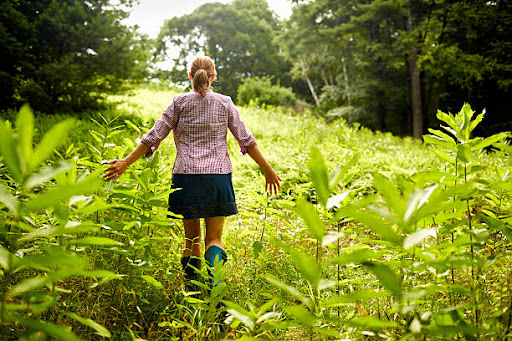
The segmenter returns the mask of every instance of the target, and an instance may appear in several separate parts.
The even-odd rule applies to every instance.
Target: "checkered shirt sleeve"
[[[158,148],[161,141],[167,137],[170,131],[176,127],[178,120],[178,113],[175,107],[175,100],[174,98],[162,114],[161,119],[157,120],[151,130],[147,134],[142,137],[141,142],[149,146],[150,146],[150,150],[146,153],[146,157],[150,157]]]

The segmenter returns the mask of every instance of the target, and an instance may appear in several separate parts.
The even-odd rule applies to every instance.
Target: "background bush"
[[[288,106],[294,105],[296,103],[297,99],[291,88],[286,88],[279,85],[272,85],[270,77],[252,77],[254,78],[246,79],[238,88],[238,103],[242,105],[250,104],[251,102],[258,105]]]

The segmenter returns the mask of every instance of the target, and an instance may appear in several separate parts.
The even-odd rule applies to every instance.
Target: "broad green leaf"
[[[310,233],[321,243],[323,239],[326,229],[321,219],[312,204],[308,202],[302,198],[297,199],[297,211],[302,218],[303,218]]]
[[[43,137],[40,142],[35,149],[33,157],[30,162],[29,169],[34,169],[49,158],[56,148],[63,144],[66,140],[70,130],[72,129],[75,124],[74,119],[68,119],[54,125]]]
[[[426,203],[427,203],[429,199],[433,192],[437,189],[438,185],[436,184],[426,188],[422,190],[417,189],[412,193],[408,196],[407,201],[406,208],[402,219],[406,222],[409,221],[414,212],[420,208]]]
[[[443,151],[438,149],[433,150],[434,155],[435,154],[443,161],[453,164],[455,163],[455,159],[456,158],[452,157]]]
[[[84,237],[84,238],[72,240],[69,241],[65,244],[80,245],[87,245],[106,246],[118,246],[123,245],[123,243],[104,237]]]
[[[333,280],[321,279],[320,280],[318,286],[318,290],[320,291],[331,288],[337,285],[337,282]]]
[[[330,264],[336,264],[341,266],[349,264],[361,264],[369,260],[374,259],[380,259],[385,252],[384,251],[376,252],[370,249],[361,249],[363,250],[358,250],[348,253],[339,256],[331,260]]]
[[[95,330],[97,334],[103,337],[105,337],[110,338],[111,336],[110,332],[103,326],[99,324],[91,319],[84,318],[74,313],[70,312],[66,312],[66,315],[71,318]]]
[[[495,134],[484,139],[480,141],[473,146],[473,149],[478,151],[489,146],[499,142],[506,139],[507,137],[507,133],[503,132],[501,133]]]
[[[93,224],[83,224],[76,222],[72,221],[68,221],[66,226],[59,225],[50,227],[45,226],[41,227],[36,230],[29,231],[29,233],[22,235],[19,239],[20,242],[24,242],[32,240],[38,238],[48,238],[56,236],[75,234],[84,233],[95,232],[98,230],[98,226]]]
[[[354,218],[355,220],[364,225],[380,236],[385,240],[392,242],[397,245],[401,245],[402,243],[403,237],[395,232],[392,227],[387,224],[381,219],[377,217],[369,211],[365,211],[357,210],[351,208],[342,209],[338,211],[346,216]]]
[[[227,308],[228,313],[229,313],[234,317],[241,321],[243,323],[252,331],[255,327],[255,318],[254,314],[248,311],[240,306],[234,302],[228,301],[223,301]]]
[[[19,183],[21,183],[23,179],[23,174],[22,170],[18,143],[14,136],[12,130],[6,126],[3,121],[0,125],[0,153],[4,160],[5,164],[9,170],[13,178]]]
[[[447,114],[439,110],[438,109],[436,117],[440,120],[444,122],[453,129],[456,130],[459,128],[452,114]]]
[[[0,265],[4,270],[8,271],[12,268],[16,268],[18,261],[18,257],[17,257],[11,253],[5,248],[1,245],[0,246]]]
[[[33,144],[34,122],[34,116],[32,111],[30,107],[26,104],[21,107],[21,108],[17,116],[16,121],[16,128],[18,132],[18,142],[22,157],[21,162],[22,168],[24,173],[28,173],[31,169],[27,169],[33,154]]]
[[[471,156],[471,147],[468,145],[463,144],[458,144],[460,145],[457,145],[457,159],[464,163],[468,163],[471,162],[472,157]]]
[[[340,207],[340,203],[344,201],[350,194],[353,191],[347,191],[343,192],[334,196],[330,197],[327,202],[326,207],[329,211],[332,208],[338,208]]]
[[[329,180],[329,176],[327,167],[324,159],[322,155],[316,146],[312,146],[309,163],[310,176],[318,198],[318,201],[325,207],[328,199],[330,195]]]
[[[452,174],[434,170],[424,170],[426,171],[421,171],[413,174],[409,177],[414,181],[422,185],[428,182],[433,182],[440,183],[448,181],[455,181],[456,177]]]
[[[423,242],[426,238],[431,237],[437,237],[437,231],[434,229],[418,229],[417,231],[407,236],[404,240],[403,248],[408,249],[418,244]]]
[[[392,269],[386,265],[369,262],[366,262],[362,264],[369,269],[378,279],[381,285],[388,290],[400,298],[402,288],[401,281]]]
[[[491,228],[499,231],[503,233],[503,235],[507,237],[508,241],[512,243],[512,229],[501,221],[495,218],[482,214],[478,214],[477,216],[481,219]]]
[[[484,109],[481,114],[477,115],[477,117],[471,122],[470,127],[470,132],[472,132],[478,125],[482,120],[485,114],[485,109]]]
[[[44,286],[48,281],[48,280],[47,276],[40,276],[38,277],[34,277],[26,279],[22,281],[7,292],[7,297],[14,297],[22,293],[40,288]]]
[[[427,144],[435,145],[436,146],[445,148],[449,150],[455,150],[456,145],[451,143],[443,138],[433,135],[423,135],[424,142]]]
[[[453,147],[450,149],[454,149],[456,146],[456,142],[452,137],[445,133],[439,130],[429,128],[428,130],[431,134],[435,135],[441,139],[444,140],[446,140]]]
[[[302,325],[306,327],[310,328],[314,326],[315,322],[318,318],[309,312],[304,306],[300,305],[296,305],[294,306],[286,307],[285,309],[286,313],[294,318]]]
[[[140,277],[158,289],[162,289],[163,287],[162,283],[157,280],[151,276],[147,275],[142,275]]]
[[[86,277],[105,278],[115,278],[119,279],[122,278],[122,275],[117,274],[107,270],[92,270],[88,271],[80,272],[82,273],[80,274]]]
[[[454,136],[455,136],[460,143],[464,142],[460,135],[458,130],[455,130],[450,127],[448,127],[441,125],[441,128],[445,129],[447,131]]]
[[[242,322],[245,325],[251,330],[254,330],[255,326],[255,321],[252,320],[250,315],[242,313],[234,309],[227,309],[227,312],[235,318]]]
[[[2,185],[0,185],[0,202],[4,203],[5,205],[13,214],[18,215],[19,202],[18,201],[9,191],[9,190]]]
[[[317,289],[321,278],[321,271],[318,266],[315,259],[308,255],[289,247],[288,250],[290,253],[293,262],[296,268],[302,276],[305,279],[310,282],[313,288]]]
[[[64,267],[72,268],[76,270],[82,269],[86,267],[88,263],[88,260],[74,253],[66,252],[62,247],[56,246],[54,247],[49,247],[44,253],[31,255],[23,257],[18,263],[19,266],[24,266],[28,268],[39,269],[45,271],[49,271],[52,269]]]
[[[139,127],[130,121],[129,120],[125,120],[124,122],[137,132],[139,135],[141,132],[141,131]]]
[[[29,304],[25,306],[25,309],[30,309],[30,313],[38,315],[46,311],[58,302],[60,295],[56,293],[40,292],[31,292],[28,301]]]
[[[463,119],[462,124],[460,128],[460,131],[463,137],[463,142],[466,142],[470,137],[470,129],[471,119],[474,113],[474,112],[471,108],[471,106],[467,103],[465,103],[462,108],[461,113],[461,115]]]
[[[347,174],[351,167],[353,167],[357,162],[360,156],[359,154],[355,154],[345,165],[341,166],[338,167],[330,176],[329,185],[329,189],[330,193],[334,192],[339,183]],[[346,183],[342,184],[346,186]]]
[[[286,284],[282,282],[277,278],[271,275],[268,274],[264,276],[266,280],[276,287],[286,292],[297,299],[302,303],[307,306],[311,305],[311,300],[298,291],[297,289]]]
[[[391,208],[393,212],[396,217],[401,217],[404,213],[404,199],[400,195],[394,184],[388,179],[384,176],[378,173],[373,174],[375,185],[383,197],[387,204],[389,208]]]
[[[7,297],[11,298],[21,294],[25,292],[30,291],[41,288],[49,283],[53,283],[64,279],[71,276],[80,274],[83,269],[77,268],[65,268],[59,270],[48,273],[43,276],[34,277],[26,279],[21,282],[13,287],[7,293]]]
[[[101,184],[98,176],[101,172],[101,169],[100,169],[85,178],[85,179],[75,184],[63,185],[58,186],[34,197],[28,202],[25,208],[26,212],[37,212],[46,208],[53,207],[60,202],[68,200],[74,196],[89,193],[93,193]]]
[[[71,327],[55,325],[41,320],[36,320],[27,318],[25,317],[17,316],[12,320],[18,322],[26,327],[30,330],[41,331],[49,335],[57,337],[59,340],[72,341],[80,341],[80,339],[71,331]]]
[[[70,170],[74,165],[69,162],[65,161],[61,161],[51,165],[53,166],[46,167],[42,169],[28,178],[25,184],[26,189],[30,189],[43,183],[53,178],[57,175],[63,172]]]

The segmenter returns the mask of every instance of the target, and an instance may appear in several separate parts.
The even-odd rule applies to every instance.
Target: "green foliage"
[[[305,84],[298,90],[301,96],[307,96],[324,113],[357,121],[382,131],[391,131],[398,134],[412,134],[414,116],[411,81],[418,73],[421,80],[420,89],[414,89],[416,95],[421,95],[421,102],[418,106],[428,127],[434,127],[439,123],[436,119],[436,109],[441,108],[453,111],[458,110],[462,101],[468,101],[488,110],[487,120],[479,128],[480,134],[487,129],[486,135],[506,129],[509,119],[501,115],[508,110],[508,99],[510,90],[511,22],[511,4],[503,2],[476,1],[470,4],[463,1],[441,1],[403,0],[359,1],[316,0],[296,2],[291,18],[283,24],[285,29],[278,37],[284,54],[292,65],[291,76]]]
[[[297,100],[291,89],[292,88],[285,88],[278,85],[272,85],[270,77],[254,77],[244,80],[243,82],[238,88],[237,96],[238,102],[241,105],[253,104],[258,105],[283,106],[293,106]]]
[[[237,157],[238,143],[229,137],[239,215],[227,218],[223,241],[229,257],[225,266],[216,268],[214,276],[224,282],[209,293],[205,284],[209,276],[203,266],[199,294],[184,293],[179,261],[184,241],[179,221],[167,219],[167,196],[170,188],[174,150],[172,139],[165,139],[152,158],[136,162],[116,183],[98,183],[94,170],[105,169],[101,161],[123,157],[137,145],[133,140],[142,135],[152,124],[146,121],[129,122],[127,113],[142,112],[147,118],[159,116],[155,103],[166,106],[172,93],[140,91],[130,98],[117,97],[122,117],[106,112],[75,124],[88,132],[87,137],[69,133],[68,142],[79,146],[54,145],[60,150],[27,172],[25,155],[34,155],[40,146],[26,147],[31,135],[39,142],[53,117],[34,119],[32,134],[30,110],[23,109],[14,128],[8,123],[1,125],[0,193],[1,245],[0,249],[2,322],[1,335],[13,340],[39,332],[61,339],[110,337],[114,339],[259,339],[302,340],[383,338],[441,340],[486,338],[505,339],[510,312],[510,245],[512,239],[511,218],[510,147],[503,133],[483,139],[473,135],[484,116],[475,114],[468,105],[455,115],[438,113],[443,127],[424,137],[426,144],[345,124],[341,119],[330,124],[277,108],[271,111],[256,107],[241,108],[241,117],[255,135],[261,148],[284,180],[279,196],[266,196],[262,174],[248,157]],[[62,141],[66,130],[53,128],[52,134],[60,134]],[[1,148],[5,143],[14,143],[20,148]],[[11,170],[20,170],[16,182]]]
[[[339,181],[346,186],[351,168],[355,166],[357,157],[342,167],[343,172],[329,174],[326,162],[316,147],[311,148],[309,167],[311,180],[316,193],[317,204],[299,198],[295,209],[316,241],[316,259],[298,246],[294,247],[278,239],[274,239],[274,243],[288,252],[296,270],[306,285],[293,286],[271,275],[267,275],[266,280],[281,292],[273,295],[273,299],[281,305],[291,326],[302,326],[312,335],[341,338],[347,335],[339,326],[344,325],[355,329],[349,335],[378,334],[394,338],[453,339],[458,334],[467,339],[475,339],[484,334],[499,339],[509,331],[500,322],[506,311],[490,314],[504,300],[510,302],[509,290],[500,291],[499,301],[490,302],[485,291],[490,284],[487,277],[500,270],[501,277],[511,270],[493,264],[510,264],[510,240],[500,244],[498,236],[512,237],[509,212],[498,216],[495,209],[475,216],[482,199],[500,197],[498,210],[502,213],[504,199],[510,203],[510,179],[506,176],[491,176],[492,181],[481,179],[480,174],[497,171],[499,175],[504,174],[502,169],[480,163],[485,147],[496,146],[506,153],[510,150],[503,142],[508,134],[502,133],[486,138],[471,138],[471,133],[483,119],[483,113],[473,118],[474,112],[467,103],[456,116],[438,112],[438,117],[449,126],[442,126],[446,132],[431,129],[432,135],[425,135],[425,142],[435,145],[434,151],[443,155],[441,162],[448,162],[442,171],[420,171],[394,181],[379,173],[373,173],[373,186],[380,195],[349,202],[343,194],[334,212],[328,201],[336,195]],[[324,240],[340,241],[346,234],[362,233],[365,237],[342,253],[339,242],[336,248],[338,256],[325,263],[320,255],[332,256],[332,246]],[[370,283],[356,279],[341,280],[340,274],[348,271],[354,267],[358,274],[368,273],[379,286],[371,288]],[[378,305],[360,317],[359,305],[376,300]],[[337,282],[325,276],[334,264],[337,269]],[[241,321],[248,319],[237,312],[232,315]],[[340,313],[341,308],[345,312],[355,305],[356,313]],[[338,232],[328,231],[337,226]]]
[[[36,337],[54,336],[64,340],[79,340],[69,328],[39,320],[39,316],[51,310],[59,311],[66,310],[58,306],[61,295],[67,289],[59,287],[59,283],[77,276],[96,278],[115,278],[114,272],[105,271],[99,272],[89,270],[87,257],[75,248],[87,238],[79,238],[84,234],[99,230],[100,226],[79,213],[76,197],[93,193],[99,187],[98,172],[90,173],[79,173],[75,162],[71,161],[56,162],[52,165],[45,164],[57,147],[63,144],[74,123],[70,120],[62,122],[48,131],[37,146],[33,147],[34,119],[32,111],[28,106],[23,106],[17,117],[15,130],[8,122],[0,124],[2,140],[0,151],[4,165],[2,169],[2,181],[0,185],[0,200],[7,209],[0,210],[0,216],[3,223],[0,231],[1,287],[0,317],[2,334],[5,335],[8,327],[16,323],[25,326],[26,330],[22,339],[32,339]],[[104,336],[110,335],[106,329],[92,320],[83,318],[69,311],[70,317],[96,330]],[[83,207],[87,207],[88,203],[82,203]],[[48,185],[51,179],[53,184]]]
[[[49,112],[55,109],[81,111],[96,106],[106,92],[117,92],[126,87],[125,79],[140,81],[145,77],[150,48],[147,38],[139,36],[134,30],[122,25],[120,21],[128,15],[120,6],[131,6],[131,1],[119,1],[116,9],[109,0],[93,0],[86,3],[77,0],[55,1],[9,1],[2,2],[0,7],[1,29],[0,47],[6,53],[0,68],[0,84],[4,90],[1,103],[2,109],[29,102],[36,110]]]
[[[279,53],[278,45],[274,42],[274,35],[279,29],[279,24],[265,1],[261,0],[236,0],[229,4],[215,3],[208,3],[199,7],[191,14],[167,20],[160,32],[159,39],[158,53],[164,55],[171,51],[179,51],[179,57],[168,56],[174,60],[174,66],[168,77],[172,82],[186,86],[190,84],[188,76],[190,57],[200,54],[209,55],[217,65],[218,80],[213,87],[220,92],[236,99],[238,87],[242,80],[251,77],[273,76],[280,73],[286,64],[283,58]]]

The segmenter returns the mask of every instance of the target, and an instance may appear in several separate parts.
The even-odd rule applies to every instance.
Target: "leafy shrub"
[[[88,257],[84,255],[84,246],[95,245],[119,245],[120,243],[104,237],[91,237],[87,234],[101,230],[101,226],[87,217],[86,210],[89,214],[99,210],[92,199],[83,195],[94,193],[99,188],[98,171],[91,174],[78,172],[76,161],[61,160],[48,166],[48,160],[58,147],[64,143],[74,124],[74,119],[67,119],[55,125],[41,138],[41,142],[33,147],[35,119],[29,106],[23,106],[16,118],[16,130],[7,122],[0,123],[0,154],[2,158],[0,186],[0,268],[0,333],[5,336],[7,330],[19,329],[20,325],[26,327],[21,340],[45,339],[50,335],[65,340],[79,340],[69,327],[44,321],[43,314],[62,315],[92,328],[101,335],[110,337],[110,333],[102,326],[88,318],[84,318],[67,309],[65,304],[59,304],[63,294],[69,292],[65,282],[78,276],[96,279],[117,277],[114,273],[107,271],[98,271],[90,268]]]
[[[290,88],[282,87],[278,85],[272,85],[270,77],[254,77],[244,80],[243,82],[238,88],[238,100],[240,104],[245,105],[252,103],[258,106],[263,104],[275,106],[290,106],[295,104],[297,100],[295,95]]]

